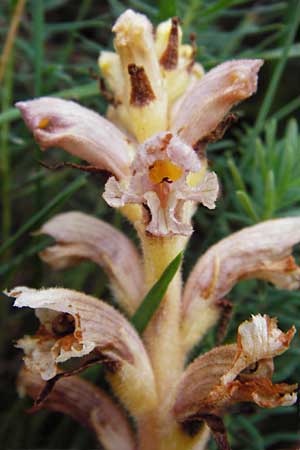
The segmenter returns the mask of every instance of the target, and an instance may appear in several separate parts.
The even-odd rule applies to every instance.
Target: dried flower
[[[41,258],[55,269],[63,269],[87,259],[103,267],[108,274],[113,292],[121,309],[126,311],[128,319],[103,301],[76,291],[58,288],[36,290],[23,287],[13,288],[7,295],[15,298],[15,306],[33,308],[40,322],[37,332],[18,341],[18,347],[24,350],[26,367],[20,374],[19,387],[37,400],[38,406],[66,413],[96,432],[99,440],[107,450],[205,450],[211,429],[220,449],[229,449],[222,417],[234,403],[249,401],[266,408],[293,404],[296,400],[295,385],[272,384],[273,358],[287,350],[295,331],[294,326],[285,333],[278,328],[276,320],[258,314],[239,326],[236,344],[219,346],[199,357],[185,367],[189,351],[219,319],[224,298],[239,280],[249,278],[264,279],[281,288],[298,289],[300,285],[300,271],[291,254],[293,246],[300,241],[300,218],[277,219],[246,228],[214,245],[197,262],[183,290],[180,269],[174,276],[159,307],[148,324],[143,336],[139,336],[129,321],[141,304],[146,291],[155,283],[175,256],[183,250],[192,231],[192,216],[198,203],[213,209],[218,195],[217,174],[209,171],[205,151],[208,143],[222,137],[233,116],[227,114],[236,103],[256,92],[258,71],[262,64],[262,60],[239,60],[225,62],[204,75],[202,67],[194,61],[194,46],[182,44],[182,32],[177,17],[158,25],[155,35],[151,24],[145,16],[128,10],[117,21],[114,27],[116,53],[102,51],[99,62],[111,102],[105,119],[73,102],[51,98],[42,98],[16,104],[42,149],[58,146],[88,162],[96,169],[108,171],[111,175],[105,187],[104,197],[108,204],[117,208],[134,224],[142,245],[142,256],[127,237],[102,221],[74,211],[58,215],[42,226],[39,232],[49,234],[57,242],[40,253]],[[123,410],[101,390],[73,375],[90,364],[100,362],[105,365],[107,378],[120,402],[136,420],[135,434]],[[77,368],[63,373],[62,362],[78,360]]]

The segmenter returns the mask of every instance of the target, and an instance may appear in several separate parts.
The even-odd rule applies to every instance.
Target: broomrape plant
[[[89,163],[85,170],[104,170],[110,174],[103,197],[109,205],[120,210],[135,227],[141,244],[142,256],[127,237],[103,221],[75,211],[60,214],[43,225],[40,231],[53,237],[56,242],[41,253],[42,259],[55,269],[63,269],[88,258],[107,270],[115,298],[127,317],[105,302],[79,292],[61,288],[35,290],[25,287],[15,287],[7,294],[15,298],[15,307],[32,307],[41,324],[35,335],[20,338],[17,345],[24,351],[24,365],[19,378],[19,388],[37,400],[37,406],[64,412],[95,431],[103,447],[108,450],[172,450],[205,449],[211,430],[220,449],[230,449],[221,416],[236,402],[251,402],[267,408],[294,404],[296,400],[295,385],[272,384],[273,358],[287,350],[295,332],[294,326],[285,333],[278,328],[276,319],[257,314],[238,327],[236,343],[218,346],[187,365],[187,358],[191,350],[220,319],[226,305],[225,296],[239,280],[252,278],[265,279],[281,289],[299,289],[300,271],[291,254],[293,246],[300,241],[300,218],[287,218],[267,221],[235,233],[216,244],[200,257],[183,288],[179,269],[168,286],[160,304],[140,336],[130,321],[140,307],[146,293],[159,279],[167,267],[186,246],[192,231],[192,217],[198,204],[211,209],[215,207],[219,189],[216,174],[209,169],[206,154],[207,143],[220,139],[234,117],[229,112],[234,105],[255,93],[262,60],[234,60],[223,63],[205,74],[201,66],[194,62],[195,46],[181,44],[182,34],[178,19],[174,18],[158,25],[155,31],[146,16],[127,10],[114,25],[116,52],[101,52],[99,63],[104,78],[106,95],[111,99],[106,118],[71,101],[45,97],[16,104],[42,149],[57,146]],[[73,374],[93,363],[102,363],[106,369],[106,376],[120,405],[101,389]],[[76,368],[61,369],[68,360],[79,362]]]

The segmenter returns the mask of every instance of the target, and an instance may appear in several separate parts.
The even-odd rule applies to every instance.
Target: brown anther
[[[70,314],[66,313],[62,313],[58,315],[55,318],[52,322],[52,332],[57,336],[61,337],[69,335],[74,333],[75,329],[75,321],[74,317]]]
[[[178,28],[179,24],[179,20],[176,16],[172,18],[172,23],[170,32],[167,46],[160,59],[160,63],[165,70],[174,70],[177,66],[178,62],[179,40],[179,33]]]
[[[138,67],[137,65],[133,64],[128,64],[128,72],[130,76],[131,85],[131,89],[130,104],[135,106],[142,107],[148,104],[156,98],[151,86],[150,82],[143,67],[142,66]]]

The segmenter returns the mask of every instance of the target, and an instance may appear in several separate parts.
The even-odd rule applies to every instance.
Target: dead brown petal
[[[260,406],[269,408],[296,403],[295,385],[277,384],[273,385],[271,379],[273,371],[272,359],[264,359],[258,360],[255,366],[250,365],[247,370],[236,374],[236,378],[225,384],[223,380],[233,367],[235,358],[238,353],[238,347],[234,344],[215,348],[196,359],[186,370],[178,386],[176,399],[173,411],[178,422],[183,423],[193,420],[205,420],[205,415],[221,415],[233,404],[239,402],[252,401]]]
[[[82,425],[92,430],[96,433],[99,440],[106,450],[135,450],[135,439],[127,417],[120,407],[102,390],[77,376],[72,377],[60,379],[42,405],[43,408],[69,415]],[[45,383],[37,372],[33,372],[23,368],[20,373],[18,381],[18,387],[21,393],[25,393],[35,399],[37,398]]]
[[[257,85],[257,73],[263,63],[263,60],[233,60],[221,64],[202,77],[194,86],[192,93],[188,92],[172,120],[171,129],[173,132],[178,133],[181,138],[191,145],[194,146],[205,137],[215,130],[224,117],[235,104],[251,96],[256,91]]]
[[[116,392],[131,412],[137,414],[142,410],[153,407],[153,404],[156,400],[156,394],[153,373],[149,360],[142,342],[133,328],[125,318],[112,307],[97,299],[79,292],[58,288],[38,290],[18,286],[7,294],[16,298],[14,305],[18,307],[29,307],[34,308],[37,316],[40,320],[41,325],[35,336],[26,336],[18,341],[18,346],[24,350],[25,354],[24,360],[27,367],[40,373],[43,379],[50,380],[59,372],[58,364],[66,361],[71,358],[82,357],[96,351],[109,363],[109,368],[112,372],[109,378]],[[72,328],[72,318],[74,324]]]
[[[115,126],[110,122],[93,111],[81,106],[73,101],[69,101],[57,98],[45,97],[41,98],[17,103],[16,106],[21,112],[27,126],[33,133],[36,140],[43,150],[54,146],[59,147],[101,169],[106,170],[116,175],[117,178],[121,178],[129,174],[129,168],[131,161],[130,153],[131,149],[128,143],[128,138]]]
[[[234,363],[230,370],[222,377],[222,383],[227,384],[234,380],[244,369],[260,360],[271,359],[287,350],[296,331],[295,327],[293,327],[285,333],[280,330],[277,325],[277,320],[266,315],[263,316],[259,314],[252,316],[251,320],[243,322],[238,328],[237,345],[237,352],[235,356]]]
[[[101,220],[80,212],[74,211],[57,215],[42,226],[38,233],[44,233],[49,235],[56,240],[56,244],[47,248],[40,253],[41,258],[55,269],[63,269],[73,265],[85,259],[91,260],[103,267],[110,278],[112,288],[120,304],[129,314],[133,314],[143,297],[143,293],[144,285],[143,280],[142,265],[139,254],[131,241],[121,232]]]
[[[260,278],[271,282],[280,288],[292,290],[298,289],[300,285],[300,270],[291,256],[292,247],[300,241],[300,218],[288,218],[268,221],[244,229],[231,235],[213,246],[198,260],[186,283],[183,296],[183,321],[182,326],[184,342],[187,350],[193,346],[208,329],[218,320],[221,311],[216,302],[227,294],[239,280],[250,278]]]

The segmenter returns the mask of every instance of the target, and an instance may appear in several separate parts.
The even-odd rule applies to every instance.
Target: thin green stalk
[[[84,185],[86,181],[86,175],[82,175],[71,183],[68,187],[58,194],[45,206],[41,209],[19,228],[17,232],[9,239],[4,242],[0,247],[0,255],[4,253],[7,249],[14,245],[18,239],[28,232],[34,227],[38,225],[50,212],[57,207],[62,205],[70,196]]]
[[[279,59],[277,63],[266,94],[257,118],[254,131],[254,137],[263,129],[265,121],[271,108],[274,97],[281,77],[287,62],[290,48],[293,43],[298,27],[300,20],[300,2],[296,0],[294,11],[292,11],[290,23],[286,24],[287,33],[285,43],[283,47],[281,58]]]
[[[300,108],[300,96],[297,97],[285,105],[277,111],[272,115],[272,118],[278,120],[278,121],[281,120],[290,114],[297,109]]]
[[[11,227],[11,197],[10,193],[11,175],[10,148],[9,138],[10,128],[10,124],[6,122],[2,124],[1,131],[1,163],[2,185],[2,238],[4,241],[9,238]],[[13,81],[14,56],[12,52],[11,54],[6,69],[2,94],[2,110],[4,111],[10,107],[12,101]]]
[[[73,30],[70,34],[68,39],[65,45],[63,46],[60,58],[59,58],[62,63],[65,63],[69,58],[72,52],[74,44],[76,32],[78,30]],[[74,23],[76,24],[84,19],[91,5],[91,0],[85,0],[81,2],[76,19]]]
[[[35,96],[40,96],[42,92],[42,71],[44,59],[44,2],[40,0],[32,0],[33,31],[32,36],[34,52],[35,56],[34,61],[34,92]]]
[[[33,47],[35,56],[34,61],[34,94],[36,98],[42,95],[42,74],[44,59],[44,2],[40,0],[32,0],[33,34],[32,32]],[[37,210],[41,207],[43,203],[43,189],[42,184],[40,179],[36,179],[35,185],[36,189],[35,196]],[[37,160],[41,159],[41,152],[38,146],[35,144],[35,155]]]

